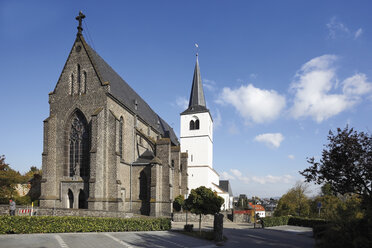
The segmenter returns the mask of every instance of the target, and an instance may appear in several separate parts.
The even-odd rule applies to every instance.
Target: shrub
[[[25,233],[53,233],[76,232],[112,232],[135,231],[152,231],[171,230],[171,224],[170,219],[164,218],[133,218],[129,219],[117,218],[80,217],[64,216],[66,217],[54,216],[0,216],[0,234],[8,234],[12,233],[16,234]]]
[[[263,228],[268,227],[284,225],[290,225],[308,227],[314,227],[314,226],[327,224],[328,222],[322,219],[313,219],[302,217],[282,216],[278,217],[266,217],[261,219],[262,224]]]
[[[300,226],[307,227],[314,227],[314,226],[327,224],[328,222],[322,219],[314,218],[296,217],[290,217],[288,221],[288,225]]]
[[[262,226],[263,228],[268,227],[284,225],[287,225],[290,217],[288,216],[282,216],[278,217],[266,217],[261,219]]]

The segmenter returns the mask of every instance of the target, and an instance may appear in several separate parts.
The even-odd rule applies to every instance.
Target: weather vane
[[[199,46],[196,42],[195,45],[196,56],[198,56],[199,48]]]

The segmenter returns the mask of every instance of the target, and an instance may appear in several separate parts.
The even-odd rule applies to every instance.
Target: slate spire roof
[[[194,113],[207,112],[209,111],[206,106],[203,88],[200,71],[198,58],[198,54],[196,60],[196,61],[193,78],[192,87],[190,96],[188,109],[181,113],[182,114],[189,114]]]

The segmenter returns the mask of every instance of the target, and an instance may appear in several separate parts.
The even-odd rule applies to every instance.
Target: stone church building
[[[154,216],[169,216],[172,211],[172,202],[176,196],[187,194],[188,188],[187,168],[188,158],[187,153],[181,153],[180,144],[172,128],[160,117],[152,109],[86,42],[82,33],[82,20],[85,16],[81,12],[77,18],[79,22],[77,36],[54,90],[49,94],[50,114],[44,122],[44,130],[42,162],[43,177],[42,181],[40,203],[41,207],[56,208],[66,208],[129,212]]]

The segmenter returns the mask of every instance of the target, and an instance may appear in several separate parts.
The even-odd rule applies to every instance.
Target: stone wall
[[[238,214],[234,213],[233,216],[233,222],[240,223],[251,223],[251,216],[248,214]]]
[[[176,222],[186,222],[186,213],[173,213],[173,221]],[[187,221],[190,222],[198,222],[199,220],[199,215],[188,213],[187,216]],[[212,215],[202,215],[202,222],[214,222],[214,216]],[[228,217],[231,215],[231,212],[227,212],[225,211],[220,213],[223,214],[224,218],[224,222],[226,221],[230,221]]]
[[[128,218],[133,217],[133,214],[131,213],[120,212],[110,211],[90,210],[86,209],[54,209],[46,208],[34,207],[34,211],[36,214],[34,215],[41,216],[65,216],[98,217],[111,217]],[[0,205],[0,215],[9,215],[9,206],[7,205]],[[24,205],[19,207],[17,205],[16,214],[17,216],[18,214],[18,210],[21,209],[25,209]]]

